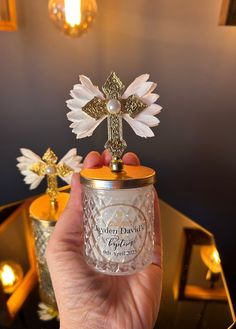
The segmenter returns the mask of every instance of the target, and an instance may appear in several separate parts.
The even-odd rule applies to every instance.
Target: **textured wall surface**
[[[70,148],[76,146],[80,154],[85,155],[93,149],[101,151],[106,138],[105,123],[96,130],[93,137],[77,141],[69,128],[69,123],[66,118],[65,100],[69,98],[69,90],[78,80],[78,74],[86,74],[98,85],[102,84],[111,70],[115,70],[127,85],[137,75],[147,72],[151,74],[151,79],[158,82],[159,103],[164,107],[160,116],[161,124],[155,131],[157,137],[146,140],[136,136],[129,127],[125,127],[125,138],[128,142],[129,150],[137,152],[143,163],[157,169],[159,194],[164,200],[216,233],[220,238],[221,243],[231,249],[235,245],[234,233],[236,229],[234,204],[236,173],[235,131],[236,111],[236,28],[218,26],[221,0],[198,1],[178,0],[163,0],[149,1],[141,0],[99,1],[99,14],[94,28],[86,35],[79,39],[71,39],[59,33],[48,19],[47,0],[22,0],[17,2],[19,29],[15,32],[0,32],[0,152],[1,158],[0,165],[1,185],[0,205],[23,198],[32,194],[24,184],[21,176],[15,166],[20,147],[27,147],[42,155],[49,145],[61,156]]]

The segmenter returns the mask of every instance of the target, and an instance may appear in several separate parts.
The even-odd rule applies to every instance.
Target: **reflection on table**
[[[220,262],[220,257],[217,253],[214,238],[210,233],[162,201],[160,202],[163,238],[163,266],[164,270],[163,289],[160,310],[155,329],[220,329],[235,328],[231,325],[235,320],[234,314]],[[26,217],[27,209],[29,202],[27,201],[22,203],[0,208],[0,262],[10,258],[18,260],[23,266],[31,261],[32,266],[28,266],[28,271],[24,270],[25,275],[31,268],[32,281],[36,277],[32,274],[35,269],[31,258],[32,248],[21,224]],[[37,313],[39,300],[38,287],[34,286],[17,315],[8,328],[15,329],[36,329],[59,328],[59,323],[56,319],[49,321],[40,321]],[[8,311],[6,301],[11,298],[0,291],[0,320],[4,313]],[[13,237],[17,248],[8,248]],[[11,224],[6,231],[6,223],[11,217]]]
[[[226,284],[216,249],[214,238],[210,233],[162,201],[160,203],[162,220],[163,242],[163,250],[164,254],[163,261],[164,274],[163,287],[163,291],[160,310],[157,322],[155,328],[162,329],[228,329],[233,322],[235,318]],[[207,263],[205,258],[209,258]]]

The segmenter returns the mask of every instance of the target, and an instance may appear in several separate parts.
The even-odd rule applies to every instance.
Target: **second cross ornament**
[[[49,147],[42,157],[39,156],[29,149],[21,148],[21,156],[17,158],[18,163],[17,166],[20,170],[21,174],[25,176],[24,180],[26,184],[29,184],[31,190],[36,188],[45,177],[47,177],[47,186],[46,193],[35,199],[30,205],[29,212],[32,222],[32,226],[34,238],[37,263],[39,280],[39,288],[40,298],[43,303],[40,308],[43,304],[44,311],[48,313],[41,316],[50,319],[50,312],[55,317],[57,314],[57,308],[56,301],[45,256],[45,251],[49,240],[57,221],[64,210],[70,195],[64,192],[59,192],[57,180],[58,180],[58,176],[68,184],[70,183],[73,172],[79,172],[82,166],[81,162],[82,158],[77,153],[76,149],[69,150],[63,158],[58,162],[58,158],[54,152]],[[41,314],[43,310],[38,311]]]

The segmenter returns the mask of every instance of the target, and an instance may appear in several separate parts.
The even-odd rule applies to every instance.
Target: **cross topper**
[[[30,170],[37,175],[42,177],[47,176],[47,188],[46,192],[49,196],[51,205],[56,208],[57,204],[58,188],[57,176],[65,177],[73,172],[73,169],[72,169],[64,163],[58,163],[57,165],[58,158],[53,151],[49,148],[48,148],[46,152],[44,154],[42,158],[43,161],[40,161],[36,163],[29,167],[29,171]]]
[[[46,192],[50,199],[51,210],[56,211],[57,207],[58,186],[57,178],[58,176],[62,179],[69,184],[73,173],[80,171],[82,164],[80,163],[82,158],[77,153],[76,149],[72,149],[66,153],[66,154],[58,163],[58,158],[54,152],[49,147],[47,150],[42,157],[42,158],[30,150],[22,148],[20,150],[23,155],[17,158],[18,163],[17,166],[22,174],[26,177],[24,180],[26,184],[30,184],[30,189],[35,189],[40,183],[45,176],[47,177],[47,188]]]
[[[157,87],[155,83],[148,81],[149,75],[144,74],[135,79],[126,90],[124,85],[115,72],[111,72],[105,83],[102,87],[102,92],[95,86],[94,86],[89,78],[84,76],[80,76],[81,84],[77,84],[71,92],[73,99],[67,100],[67,105],[72,111],[68,113],[68,119],[73,122],[71,126],[79,139],[87,136],[91,136],[96,127],[107,117],[108,135],[108,139],[104,147],[112,154],[111,170],[118,172],[122,170],[122,162],[121,157],[127,145],[123,137],[122,122],[124,118],[131,126],[137,135],[144,137],[150,137],[155,136],[150,128],[159,124],[159,120],[153,116],[160,112],[161,107],[154,103],[159,96],[151,92]]]

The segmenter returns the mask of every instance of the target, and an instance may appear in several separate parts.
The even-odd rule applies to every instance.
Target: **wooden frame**
[[[26,242],[27,254],[29,264],[29,268],[27,272],[24,276],[23,280],[20,286],[11,294],[8,299],[4,294],[0,284],[0,324],[5,325],[9,325],[16,315],[29,294],[37,282],[37,278],[36,263],[34,253],[34,243],[32,235],[31,228],[30,219],[28,215],[28,208],[31,201],[32,200],[28,200],[18,207],[0,226],[0,236],[6,232],[9,226],[20,216],[23,222],[24,226],[25,242]],[[3,208],[5,210],[7,207],[0,207],[0,212]],[[12,205],[14,208],[15,204]],[[8,208],[12,206],[10,205]]]
[[[15,31],[17,28],[16,9],[16,7],[15,0],[0,0],[0,30],[5,31]]]
[[[219,21],[219,25],[226,26],[236,26],[236,0],[223,0],[221,8]]]

